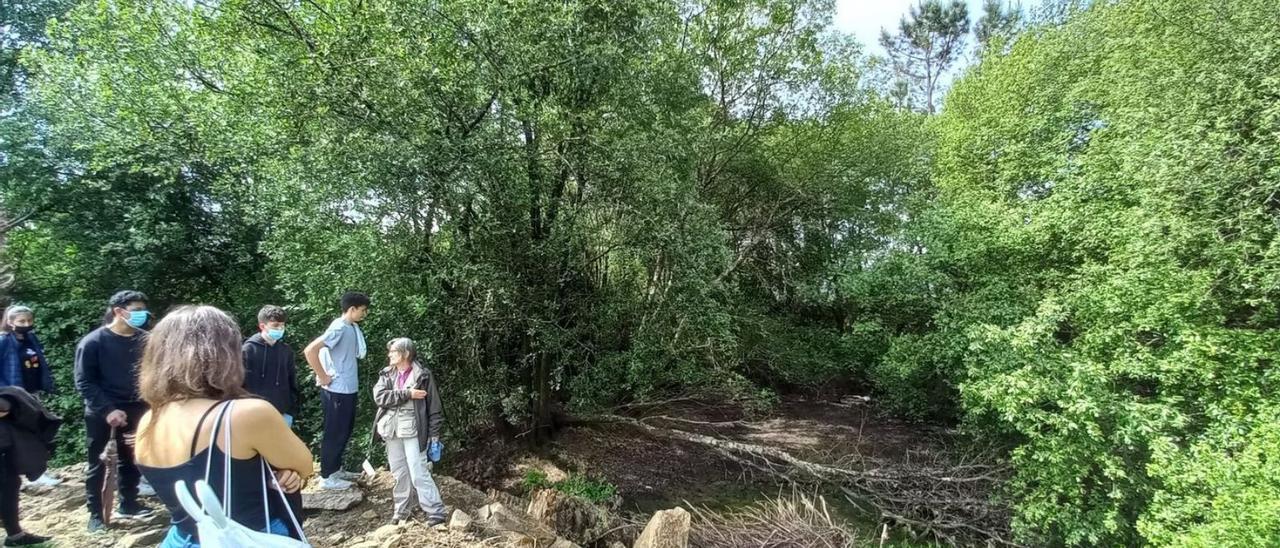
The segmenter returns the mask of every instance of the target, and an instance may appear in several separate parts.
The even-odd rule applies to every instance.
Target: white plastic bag
[[[205,548],[311,548],[307,542],[289,537],[251,530],[243,525],[227,517],[215,493],[203,480],[198,480],[194,486],[200,501],[199,505],[193,498],[184,481],[178,481],[175,485],[176,494],[185,511],[196,521],[200,547]]]

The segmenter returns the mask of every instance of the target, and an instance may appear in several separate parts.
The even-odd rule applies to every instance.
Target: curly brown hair
[[[155,413],[165,405],[177,401],[199,398],[222,400],[248,396],[243,387],[244,371],[241,349],[241,333],[234,319],[225,312],[215,307],[202,305],[181,307],[167,314],[149,333],[140,365],[139,392]]]

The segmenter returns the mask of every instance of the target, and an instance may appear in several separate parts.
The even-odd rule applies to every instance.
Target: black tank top
[[[196,481],[205,479],[208,451],[213,453],[207,482],[233,520],[255,531],[265,531],[263,482],[265,478],[260,455],[247,459],[231,458],[231,497],[224,494],[225,462],[225,453],[216,446],[221,424],[215,424],[208,447],[197,454],[195,450],[204,421],[214,410],[230,403],[221,401],[210,407],[201,417],[191,441],[191,459],[177,466],[160,468],[138,465],[140,470],[154,488],[171,515],[171,523],[194,542],[198,542],[196,524],[179,503],[174,487],[177,480],[184,480],[194,497],[194,486]],[[279,496],[271,493],[269,498]],[[229,414],[225,420],[231,420]]]

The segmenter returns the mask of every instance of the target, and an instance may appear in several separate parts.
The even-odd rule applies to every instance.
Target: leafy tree
[[[911,87],[915,104],[919,104],[928,113],[934,113],[941,95],[942,80],[963,53],[965,38],[969,30],[968,8],[961,0],[954,0],[949,4],[944,5],[941,0],[922,0],[919,4],[912,6],[908,15],[901,18],[896,34],[890,34],[888,30],[882,29],[879,41],[889,55],[899,76]]]
[[[1012,4],[1006,7],[1001,0],[985,0],[983,6],[983,13],[974,27],[974,32],[978,51],[984,50],[993,40],[1006,40],[1011,38],[1021,21],[1021,4]]]
[[[938,372],[958,389],[969,429],[1010,441],[1016,474],[1009,488],[1017,507],[1016,528],[1028,544],[1102,545],[1177,544],[1253,545],[1280,532],[1273,503],[1278,497],[1274,463],[1257,458],[1271,442],[1273,376],[1268,365],[1277,348],[1274,244],[1278,230],[1266,204],[1279,184],[1271,152],[1275,150],[1276,49],[1252,47],[1279,39],[1269,3],[1241,0],[1221,9],[1183,0],[1135,0],[1098,4],[1023,34],[1006,55],[989,56],[951,91],[941,118],[934,174],[939,204],[919,229],[927,238],[931,266],[947,277],[930,334],[893,341],[888,360],[909,379]]]

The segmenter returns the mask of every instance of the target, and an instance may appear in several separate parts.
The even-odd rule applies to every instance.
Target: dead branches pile
[[[975,542],[998,545],[1014,545],[1009,527],[1009,509],[996,499],[996,491],[1007,477],[1008,469],[990,458],[961,458],[946,452],[918,454],[915,458],[892,462],[850,458],[830,464],[802,459],[782,449],[653,425],[631,418],[612,415],[601,418],[607,422],[630,424],[653,435],[712,447],[726,457],[748,467],[798,485],[826,484],[842,490],[854,504],[867,503],[896,526],[904,527],[921,537],[928,536],[954,544],[971,544]]]
[[[705,508],[694,508],[690,544],[702,548],[737,548],[747,546],[766,548],[842,548],[855,546],[855,536],[833,520],[822,497],[793,492],[790,496],[759,502],[746,508],[727,513],[711,511]]]

